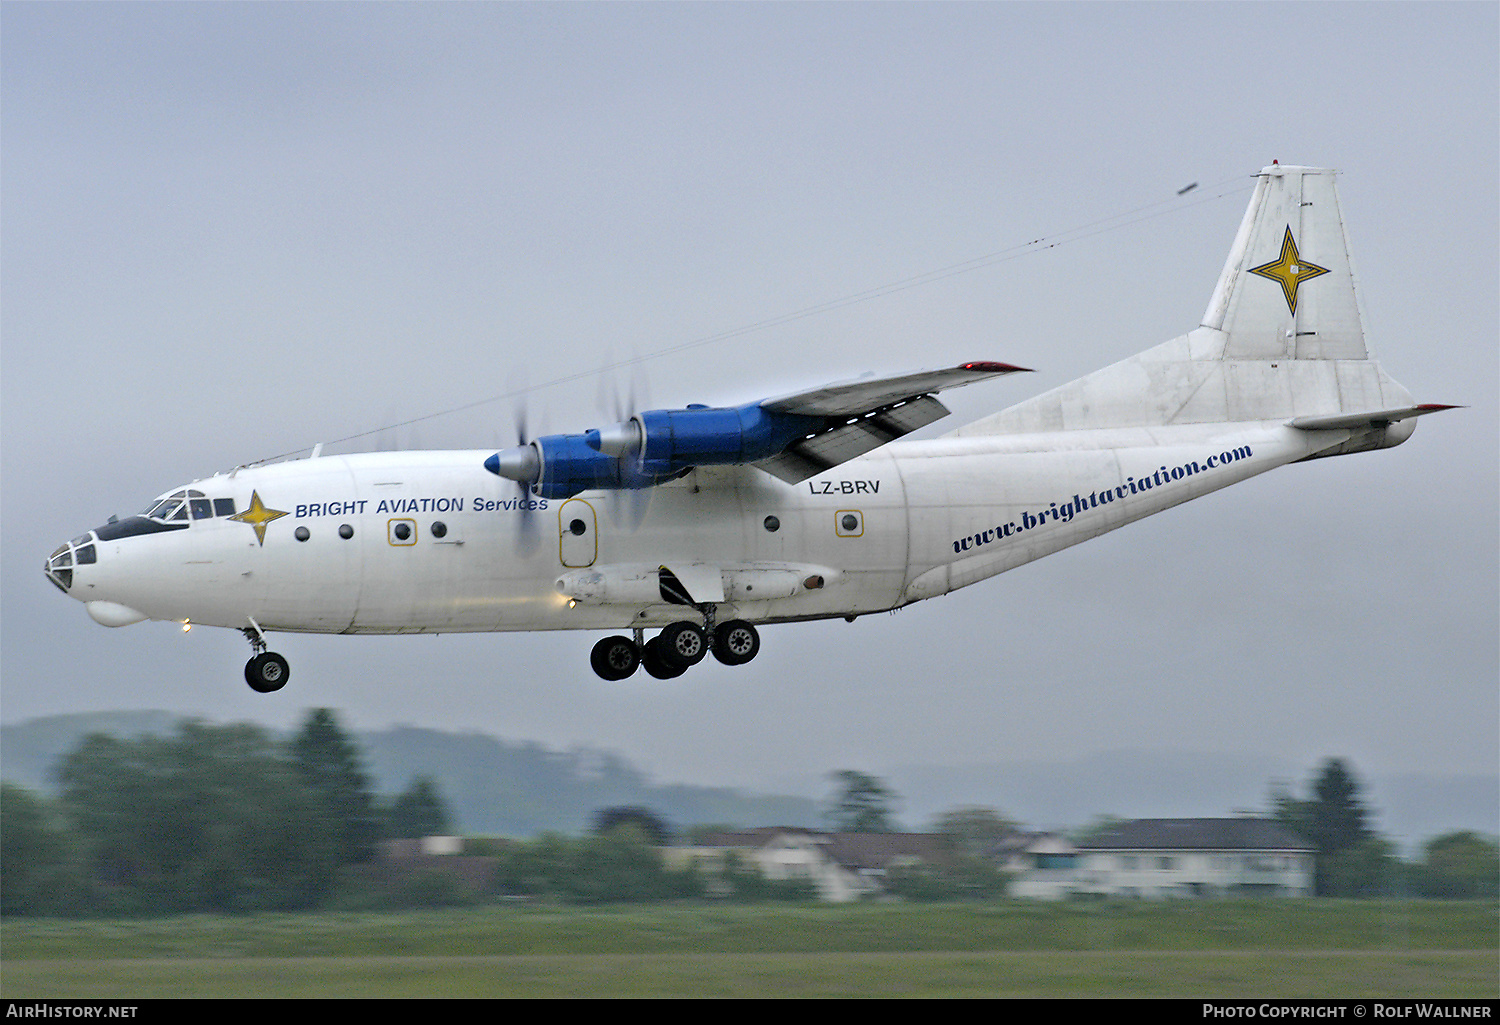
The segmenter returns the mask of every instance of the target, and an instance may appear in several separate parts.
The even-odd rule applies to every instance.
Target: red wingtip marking
[[[958,369],[992,373],[1025,372],[1032,372],[1031,369],[993,361],[974,361],[961,364]]]

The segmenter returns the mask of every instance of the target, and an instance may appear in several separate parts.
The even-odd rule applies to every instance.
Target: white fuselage
[[[599,578],[668,566],[685,580],[711,576],[725,587],[717,615],[760,623],[883,611],[965,586],[1213,490],[1343,443],[1349,431],[1298,431],[1274,421],[936,439],[896,443],[793,486],[747,466],[700,469],[645,493],[588,492],[566,500],[535,499],[483,469],[486,451],[400,452],[320,457],[238,470],[189,485],[210,499],[232,499],[239,515],[188,520],[185,528],[97,541],[95,562],[75,567],[69,591],[103,622],[148,618],[245,629],[340,633],[452,632],[653,627],[682,618],[682,607],[619,591],[601,600],[570,600],[558,578],[587,571]],[[245,516],[255,498],[263,509],[264,540]],[[775,587],[776,581],[816,578],[817,586]]]

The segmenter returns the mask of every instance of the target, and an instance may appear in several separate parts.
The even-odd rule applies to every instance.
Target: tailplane
[[[955,436],[1224,422],[1281,420],[1306,430],[1339,428],[1357,432],[1338,452],[1397,445],[1411,433],[1415,414],[1448,407],[1420,406],[1368,356],[1355,276],[1332,170],[1274,165],[1260,171],[1250,203],[1200,326],[1187,334],[957,430]]]

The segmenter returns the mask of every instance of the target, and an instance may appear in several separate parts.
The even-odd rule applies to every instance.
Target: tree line
[[[1395,843],[1378,832],[1371,823],[1372,815],[1360,796],[1361,787],[1352,769],[1340,758],[1327,759],[1311,782],[1307,797],[1298,799],[1283,787],[1273,789],[1271,800],[1273,818],[1314,845],[1314,893],[1318,896],[1343,897],[1412,896],[1435,898],[1494,898],[1500,895],[1500,851],[1494,839],[1469,831],[1452,832],[1431,839],[1424,845],[1421,858],[1413,863],[1401,860]]]
[[[0,914],[121,914],[304,909],[323,906],[334,896],[345,868],[370,861],[382,836],[438,833],[447,828],[447,813],[431,780],[417,778],[406,792],[383,802],[373,795],[357,750],[328,709],[315,709],[288,742],[278,743],[259,727],[183,721],[173,736],[123,739],[96,732],[83,740],[56,768],[59,796],[53,801],[10,783],[0,786]]]
[[[291,738],[279,742],[257,726],[182,722],[173,736],[123,739],[100,733],[87,737],[57,765],[58,797],[48,798],[12,784],[0,784],[0,914],[89,916],[424,906],[519,898],[585,903],[696,899],[809,900],[816,896],[812,880],[767,880],[748,860],[730,852],[711,873],[663,859],[672,831],[646,808],[614,807],[596,813],[591,832],[577,837],[548,832],[531,840],[470,842],[467,853],[483,855],[482,881],[461,878],[452,859],[403,873],[381,870],[376,852],[381,839],[437,835],[452,829],[451,817],[433,779],[416,777],[402,794],[375,796],[357,748],[328,709],[314,709]],[[1429,841],[1419,862],[1401,862],[1392,844],[1373,829],[1352,771],[1340,760],[1328,761],[1303,799],[1283,788],[1272,795],[1272,815],[1316,847],[1316,893],[1328,896],[1408,895],[1447,898],[1495,898],[1500,864],[1494,839],[1463,831]],[[1004,895],[1006,878],[994,863],[993,850],[1017,828],[994,809],[969,807],[947,812],[933,825],[948,854],[943,864],[892,869],[886,891],[914,900],[988,899]],[[894,832],[895,793],[875,776],[848,770],[833,774],[835,794],[826,809],[830,828],[847,832]]]

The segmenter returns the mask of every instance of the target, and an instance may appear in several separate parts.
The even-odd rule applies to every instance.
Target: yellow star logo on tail
[[[1311,264],[1300,260],[1296,244],[1289,226],[1286,230],[1280,255],[1277,260],[1250,269],[1250,273],[1259,275],[1278,282],[1281,286],[1290,311],[1295,314],[1299,286],[1302,281],[1330,272],[1327,268]]]
[[[263,546],[266,529],[267,525],[276,519],[289,514],[287,512],[271,509],[264,505],[258,495],[258,491],[252,490],[251,507],[243,512],[232,515],[229,519],[250,524],[255,531],[259,544]]]

